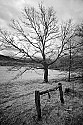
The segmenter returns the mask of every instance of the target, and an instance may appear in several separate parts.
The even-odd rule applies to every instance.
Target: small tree
[[[76,37],[75,32],[75,26],[73,24],[71,19],[68,20],[68,21],[63,24],[62,23],[61,29],[62,33],[62,37],[65,37],[66,42],[67,42],[65,46],[64,47],[63,56],[69,56],[68,69],[69,73],[68,77],[68,81],[70,81],[71,71],[72,66],[71,68],[72,62],[72,54],[73,56],[76,52],[75,49],[77,45],[75,41],[75,35]]]
[[[79,42],[80,40],[79,45],[79,49],[78,47],[79,51],[79,53],[83,58],[83,23],[82,23],[78,25],[76,31],[76,35],[80,38]],[[81,63],[81,67],[82,71],[81,70],[82,80],[83,83],[83,61],[81,62],[79,63]]]
[[[67,42],[67,37],[69,33],[69,27],[66,27],[64,31],[59,25],[58,27],[58,22],[57,20],[55,11],[51,8],[46,9],[41,3],[39,6],[39,10],[37,10],[33,7],[25,7],[22,13],[22,17],[19,21],[15,20],[12,20],[11,26],[14,30],[15,32],[15,36],[8,34],[5,32],[1,30],[0,31],[1,35],[2,43],[4,43],[4,40],[8,45],[9,46],[14,48],[18,51],[15,52],[19,52],[17,54],[21,53],[20,54],[22,59],[23,57],[27,58],[27,57],[34,61],[34,62],[39,63],[43,66],[44,72],[44,81],[47,82],[48,82],[48,70],[49,66],[53,64],[53,63],[57,61],[57,60],[61,55]],[[37,58],[40,57],[41,59]]]

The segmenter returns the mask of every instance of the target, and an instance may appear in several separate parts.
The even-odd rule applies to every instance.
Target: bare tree
[[[43,66],[44,72],[44,81],[47,82],[48,82],[48,70],[49,66],[53,64],[53,63],[57,61],[57,60],[61,55],[67,42],[68,42],[68,38],[70,33],[69,27],[70,28],[67,24],[66,27],[59,26],[57,20],[55,11],[51,8],[46,9],[41,3],[39,6],[39,10],[37,10],[33,7],[25,7],[22,13],[22,18],[19,20],[12,20],[11,26],[14,30],[15,32],[15,36],[8,34],[5,32],[1,30],[0,31],[1,35],[2,43],[4,43],[4,40],[8,45],[8,46],[12,47],[15,49],[16,49],[17,54],[19,55],[20,52],[21,58],[26,57],[27,59],[27,57],[34,61],[34,62],[39,63]],[[37,58],[40,57],[41,59]]]
[[[79,45],[78,50],[79,48],[79,53],[81,56],[82,58],[83,56],[83,23],[81,23],[77,25],[76,34],[80,39],[79,40]],[[79,63],[81,63],[81,67],[82,71],[81,70],[82,78],[82,83],[83,81],[83,62],[82,64],[83,60],[82,62]]]
[[[78,53],[79,49],[78,50],[79,45],[76,33],[77,31],[75,23],[74,25],[71,19],[70,19],[62,25],[62,32],[63,30],[66,34],[66,40],[67,42],[64,48],[63,55],[64,56],[68,56],[69,57],[68,68],[68,73],[69,71],[68,75],[69,73],[68,77],[68,81],[70,81],[71,76],[72,64],[73,57]],[[64,35],[65,34],[61,35],[64,36]]]

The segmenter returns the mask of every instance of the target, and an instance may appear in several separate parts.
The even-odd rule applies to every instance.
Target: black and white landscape
[[[44,1],[36,0],[0,0],[0,124],[3,125],[83,125],[83,1],[81,0],[42,0]]]

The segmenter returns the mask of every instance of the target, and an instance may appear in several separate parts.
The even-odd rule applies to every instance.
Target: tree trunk
[[[83,67],[82,70],[82,76],[81,74],[82,78],[82,84],[83,82]]]
[[[48,80],[48,67],[45,63],[44,68],[44,82],[46,82],[47,84]]]
[[[69,52],[69,73],[68,80],[70,83],[71,71],[71,42],[70,40]]]
[[[68,80],[70,82],[70,78],[71,78],[71,63],[69,64],[69,76],[68,76]],[[70,61],[71,62],[71,61]]]

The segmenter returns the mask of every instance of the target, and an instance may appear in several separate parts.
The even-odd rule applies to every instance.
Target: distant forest
[[[7,66],[20,65],[24,66],[31,65],[31,64],[37,66],[38,68],[38,65],[41,69],[43,67],[39,64],[36,64],[36,63],[29,59],[23,59],[25,60],[21,59],[15,58],[3,55],[0,55],[0,66]],[[56,69],[55,70],[57,69],[60,70],[68,70],[69,64],[69,56],[65,56],[65,57],[58,58],[60,59],[58,60],[48,68],[52,69]],[[74,71],[82,68],[83,64],[83,57],[81,55],[77,55],[73,57],[72,55],[72,59],[71,62],[72,62],[71,66],[71,70]]]
[[[26,61],[22,59],[14,58],[9,56],[1,55],[0,56],[0,66],[7,66],[20,65],[26,65],[24,64],[29,63],[27,62],[31,60],[26,60]]]
[[[55,68],[57,68],[61,70],[68,70],[69,68],[69,56],[65,56],[65,57],[60,58],[56,63],[52,65],[53,69],[55,65]],[[83,64],[83,57],[81,56],[75,55],[77,56],[72,57],[71,62],[71,70],[74,71],[77,69],[77,70],[82,68]]]

